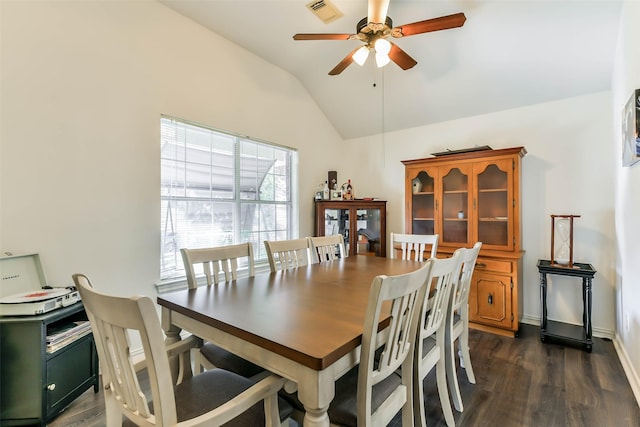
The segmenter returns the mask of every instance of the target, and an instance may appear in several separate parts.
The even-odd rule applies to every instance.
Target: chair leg
[[[202,364],[203,358],[199,348],[193,348],[195,349],[191,349],[191,354],[190,354],[192,362],[192,366],[193,374],[195,375],[199,374],[203,372],[203,368]]]
[[[281,427],[281,421],[279,417],[278,402],[278,395],[277,394],[266,397],[264,400],[264,403],[266,427]],[[289,423],[288,418],[286,421],[287,425]]]
[[[424,386],[422,373],[419,366],[414,366],[413,393],[412,392],[413,400],[414,422],[419,420],[420,424],[417,425],[421,427],[426,427],[426,422],[424,402],[424,393],[423,388]]]
[[[466,372],[468,379],[470,383],[475,384],[476,381],[471,362],[469,348],[469,334],[468,327],[464,327],[459,340],[459,344],[461,352],[461,357],[464,361],[464,368]]]
[[[443,358],[437,362],[436,367],[437,385],[442,408],[445,418],[448,427],[454,427],[455,423],[450,403],[447,385],[446,372],[446,364],[444,358],[444,354],[442,354]]]
[[[111,391],[105,391],[105,405],[106,427],[122,427],[123,418],[123,414],[120,409],[120,405],[118,401],[112,395]]]
[[[455,361],[455,339],[448,335],[447,338],[445,357],[446,375],[451,396],[455,409],[459,412],[463,412],[463,405],[460,391],[457,376],[457,371]]]

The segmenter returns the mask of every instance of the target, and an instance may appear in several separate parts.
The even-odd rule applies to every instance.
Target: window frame
[[[243,243],[249,241],[253,243],[256,272],[269,271],[263,240],[297,238],[299,226],[298,165],[298,154],[295,148],[258,139],[165,115],[160,116],[160,227],[159,282],[156,288],[163,291],[186,286],[186,279],[180,255],[180,247],[194,248]],[[221,206],[231,209],[232,215],[232,232],[228,229],[213,231],[217,222],[215,209]],[[210,206],[209,217],[203,226],[188,218],[189,206],[199,206]],[[195,138],[188,140],[190,132],[207,134],[212,138],[207,149],[205,144],[199,145]],[[200,226],[205,233],[211,231],[210,236],[203,233],[209,244],[187,244],[190,236],[198,236]],[[229,175],[221,178],[224,182],[214,182],[212,171],[222,171],[228,174],[231,169],[233,176],[233,183],[229,192]],[[273,186],[267,189],[273,191],[271,199],[262,200],[261,195],[268,179]],[[215,138],[231,142],[232,150],[218,150]],[[208,149],[210,163],[193,162],[194,152],[204,160]],[[210,189],[203,186],[205,174],[201,172],[208,167],[209,171]],[[278,229],[279,217],[285,208],[286,227]],[[220,164],[221,160],[233,161],[228,168]],[[226,241],[218,243],[211,242],[221,236]],[[201,179],[189,180],[190,172]],[[247,272],[241,267],[238,273],[241,277]],[[255,177],[255,187],[249,187],[246,183],[252,182]],[[167,241],[169,223],[172,232]],[[179,223],[184,231],[177,231]],[[268,222],[274,226],[265,226],[264,222]],[[172,155],[164,154],[174,149]],[[266,211],[267,220],[262,220]],[[234,238],[229,242],[230,234]],[[243,220],[242,213],[247,214]]]

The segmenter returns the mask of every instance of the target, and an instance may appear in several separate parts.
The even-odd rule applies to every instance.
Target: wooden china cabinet
[[[489,149],[442,155],[430,158],[403,161],[405,168],[405,232],[413,234],[439,234],[438,257],[448,257],[459,247],[472,247],[477,240],[483,244],[475,269],[469,299],[469,311],[471,327],[509,336],[516,336],[518,332],[520,309],[522,305],[522,257],[524,253],[521,246],[521,160],[527,152],[524,147],[493,150]]]

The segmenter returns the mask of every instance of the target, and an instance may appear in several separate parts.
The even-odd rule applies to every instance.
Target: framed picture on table
[[[640,160],[640,89],[635,89],[623,110],[622,121],[622,138],[623,142],[622,151],[622,166],[631,166]]]

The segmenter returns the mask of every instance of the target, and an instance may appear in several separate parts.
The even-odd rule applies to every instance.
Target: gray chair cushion
[[[254,364],[212,343],[207,342],[200,349],[202,356],[209,360],[212,364],[218,368],[233,372],[247,378],[251,377],[264,371],[264,368]]]
[[[329,408],[328,413],[331,423],[343,426],[357,426],[357,395],[358,367],[355,367],[336,382],[336,394]],[[378,408],[384,401],[401,383],[401,377],[396,372],[372,388],[372,408]]]
[[[177,385],[175,391],[177,417],[179,422],[199,416],[220,406],[250,387],[254,384],[251,380],[231,372],[220,369],[213,369],[202,373]],[[230,427],[265,426],[264,402],[261,401],[225,425]],[[290,416],[293,410],[289,404],[280,397],[278,400],[280,419],[284,420]],[[127,419],[122,426],[133,426],[132,422]],[[152,402],[149,409],[153,412]]]

